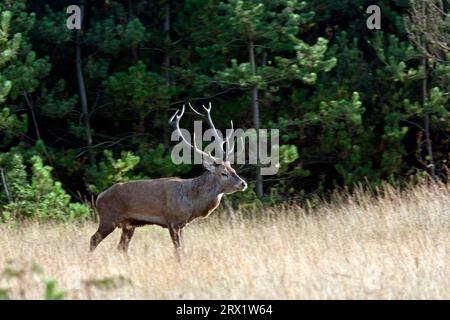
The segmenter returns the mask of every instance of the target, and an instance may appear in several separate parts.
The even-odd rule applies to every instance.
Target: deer
[[[224,148],[225,144],[230,148],[223,153],[222,159],[203,151],[196,145],[194,132],[192,145],[180,130],[179,123],[185,112],[185,105],[176,111],[169,121],[174,127],[182,142],[201,156],[203,167],[207,170],[202,174],[194,178],[186,179],[175,177],[141,180],[135,180],[117,183],[100,193],[96,200],[96,207],[99,219],[98,229],[92,236],[90,240],[90,252],[93,252],[100,242],[117,228],[121,228],[122,232],[117,249],[127,254],[130,241],[133,236],[135,228],[147,225],[157,225],[168,229],[172,241],[178,258],[183,243],[182,236],[182,229],[194,219],[207,217],[219,206],[223,195],[246,190],[247,184],[230,165],[229,156],[234,152],[234,143],[230,143],[231,134],[227,135],[224,140],[218,133],[211,118],[211,102],[208,107],[203,106],[206,115],[199,112],[189,103],[189,107],[197,114],[206,118],[215,138]],[[231,125],[233,130],[233,121]]]

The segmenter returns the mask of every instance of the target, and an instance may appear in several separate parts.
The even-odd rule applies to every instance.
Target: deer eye
[[[224,177],[228,177],[228,174],[224,172],[223,172],[220,174]]]

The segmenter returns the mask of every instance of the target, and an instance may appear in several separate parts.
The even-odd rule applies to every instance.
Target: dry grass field
[[[0,288],[8,289],[11,298],[44,298],[44,277],[56,278],[58,288],[64,289],[66,299],[322,299],[450,299],[450,186],[421,186],[403,193],[392,190],[383,196],[375,197],[362,193],[351,196],[345,196],[307,211],[297,206],[274,207],[257,214],[236,213],[232,219],[225,212],[191,224],[185,229],[185,244],[181,264],[175,258],[167,230],[157,227],[146,227],[138,229],[131,243],[128,257],[115,252],[120,234],[117,230],[102,243],[92,255],[88,254],[89,238],[96,229],[94,222],[82,225],[68,224],[30,223],[13,228],[0,224],[0,271],[5,270],[0,281]],[[33,271],[33,264],[39,264],[42,274]],[[11,276],[11,269],[19,272]]]

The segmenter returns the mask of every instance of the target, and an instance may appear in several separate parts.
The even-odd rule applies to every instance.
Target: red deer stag
[[[99,226],[97,231],[90,239],[90,251],[94,250],[102,240],[118,227],[122,228],[122,233],[118,249],[127,252],[130,241],[137,226],[149,225],[154,224],[168,229],[175,248],[178,251],[182,244],[182,228],[194,219],[207,216],[218,207],[223,195],[245,190],[247,186],[246,182],[238,175],[227,160],[234,150],[234,145],[225,152],[223,161],[199,149],[195,142],[195,133],[192,146],[180,131],[179,122],[184,113],[185,107],[177,111],[170,120],[175,127],[183,142],[202,156],[202,163],[206,170],[202,175],[191,179],[183,179],[175,177],[147,180],[139,180],[116,184],[100,194],[96,201],[96,205],[99,217]],[[233,135],[227,135],[225,140],[220,138],[211,119],[211,103],[208,108],[203,106],[207,113],[208,124],[213,130],[214,138],[221,142],[222,147],[226,144],[230,146],[229,138]],[[189,104],[193,111],[200,115],[205,116],[198,112]]]

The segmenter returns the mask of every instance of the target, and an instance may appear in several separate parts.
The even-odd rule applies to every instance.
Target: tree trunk
[[[170,17],[171,9],[169,0],[165,2],[164,8],[165,16],[163,29],[166,34],[166,45],[163,62],[162,66],[163,72],[163,76],[165,80],[166,86],[169,89],[171,84],[170,79],[170,74],[169,70],[170,66],[170,56],[168,52],[167,46],[171,43],[170,32]],[[163,142],[166,147],[170,146],[169,145],[169,133],[167,123],[164,118],[162,122],[163,128]],[[169,104],[163,114],[167,119],[167,111],[170,104],[170,100]]]
[[[251,89],[251,105],[253,117],[253,126],[256,130],[258,138],[259,136],[259,127],[260,123],[259,114],[259,104],[258,89],[255,84]],[[263,191],[263,181],[261,173],[261,169],[258,162],[258,166],[256,172],[256,193],[259,198],[262,198],[264,194]],[[248,45],[249,56],[250,64],[252,75],[256,75],[256,66],[254,50],[254,42],[250,41]]]
[[[431,175],[434,181],[436,179],[435,167],[433,153],[432,144],[430,136],[430,117],[427,111],[424,112],[424,123],[425,139],[426,149],[428,154],[429,160],[429,166]],[[427,101],[428,92],[427,83],[428,74],[427,61],[427,57],[425,53],[422,59],[422,64],[424,72],[424,77],[422,83],[423,108],[425,111]],[[423,4],[422,11],[424,17],[426,17],[426,4]],[[426,43],[424,40],[423,44],[426,48]]]
[[[429,166],[432,178],[436,180],[435,166],[431,139],[430,136],[430,117],[427,111],[424,114],[424,122],[425,140],[426,148],[429,159]],[[424,70],[424,78],[422,82],[423,107],[425,109],[426,107],[428,90],[427,87],[427,66],[426,57],[422,57],[422,62]]]
[[[86,141],[88,150],[89,160],[91,165],[95,164],[95,159],[92,147],[92,138],[90,122],[90,118],[86,92],[83,73],[82,68],[81,39],[81,35],[82,29],[78,29],[76,37],[76,70],[79,92],[81,103],[82,111],[82,115],[84,120],[86,137]],[[81,20],[83,25],[84,13],[84,1],[80,1],[81,16]]]

